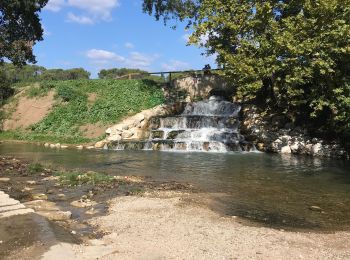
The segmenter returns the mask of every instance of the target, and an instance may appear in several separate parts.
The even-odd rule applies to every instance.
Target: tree
[[[133,78],[137,77],[137,74],[144,74],[148,72],[139,69],[123,68],[113,68],[111,69],[102,69],[98,74],[99,78],[102,79],[114,79],[131,74],[135,74]]]
[[[46,4],[49,0],[2,0],[0,3],[0,63],[6,58],[11,61],[16,65],[23,65],[27,62],[35,63],[35,58],[32,51],[33,45],[38,41],[42,41],[43,30],[40,23],[40,19],[38,15],[40,11]]]
[[[145,12],[155,16],[158,20],[163,17],[165,23],[172,19],[176,19],[188,22],[188,26],[193,32],[190,38],[190,43],[205,47],[208,54],[217,54],[217,61],[225,67],[225,73],[237,88],[237,95],[244,100],[255,98],[260,93],[266,102],[278,110],[289,113],[296,120],[303,117],[314,118],[313,122],[330,130],[349,131],[350,125],[350,0],[298,0],[292,1],[280,0],[252,1],[229,0],[144,0],[143,8]]]

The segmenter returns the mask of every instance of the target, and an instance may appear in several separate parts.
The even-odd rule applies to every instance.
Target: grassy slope
[[[151,81],[139,80],[76,80],[74,81],[56,81],[36,83],[26,90],[26,95],[34,98],[46,95],[49,90],[54,90],[56,93],[55,99],[57,101],[52,111],[40,122],[31,126],[30,132],[23,129],[16,131],[0,133],[0,139],[7,139],[60,142],[69,143],[79,143],[93,141],[84,137],[78,127],[89,124],[97,124],[110,125],[119,121],[125,117],[155,106],[163,102],[163,93],[157,84]],[[97,99],[93,102],[89,102],[88,96],[94,93]]]

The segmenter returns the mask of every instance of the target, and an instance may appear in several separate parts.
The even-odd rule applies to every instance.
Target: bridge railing
[[[204,75],[218,74],[221,71],[223,71],[223,69],[204,69],[200,70],[194,70],[172,71],[153,72],[141,73],[132,73],[118,77],[114,78],[117,79],[121,80],[130,79],[148,79],[153,80],[160,83],[165,83],[169,85],[170,86],[172,85],[172,81],[179,78],[190,76],[196,77],[200,77]]]

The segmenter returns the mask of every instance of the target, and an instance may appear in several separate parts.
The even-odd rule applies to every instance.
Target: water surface
[[[16,156],[16,157],[39,162],[56,167],[62,167],[72,169],[84,169],[100,171],[115,175],[133,175],[150,176],[157,180],[187,182],[192,184],[198,189],[212,195],[214,203],[210,206],[228,215],[235,215],[276,227],[291,228],[301,228],[325,230],[346,230],[350,228],[350,163],[346,161],[304,157],[273,155],[261,153],[193,153],[160,152],[154,151],[101,151],[57,150],[35,145],[6,143],[1,143],[0,148],[0,154]],[[321,212],[310,210],[311,205],[321,207]]]

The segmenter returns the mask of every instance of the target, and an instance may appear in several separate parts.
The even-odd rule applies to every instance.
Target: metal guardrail
[[[147,76],[152,76],[159,75],[160,77],[164,77],[164,75],[168,75],[168,83],[171,83],[174,74],[200,74],[202,73],[203,75],[207,74],[211,74],[211,72],[219,71],[223,71],[225,69],[204,69],[200,70],[195,70],[175,71],[167,71],[157,72],[137,73],[132,73],[115,78],[118,79],[128,79],[141,78]]]

